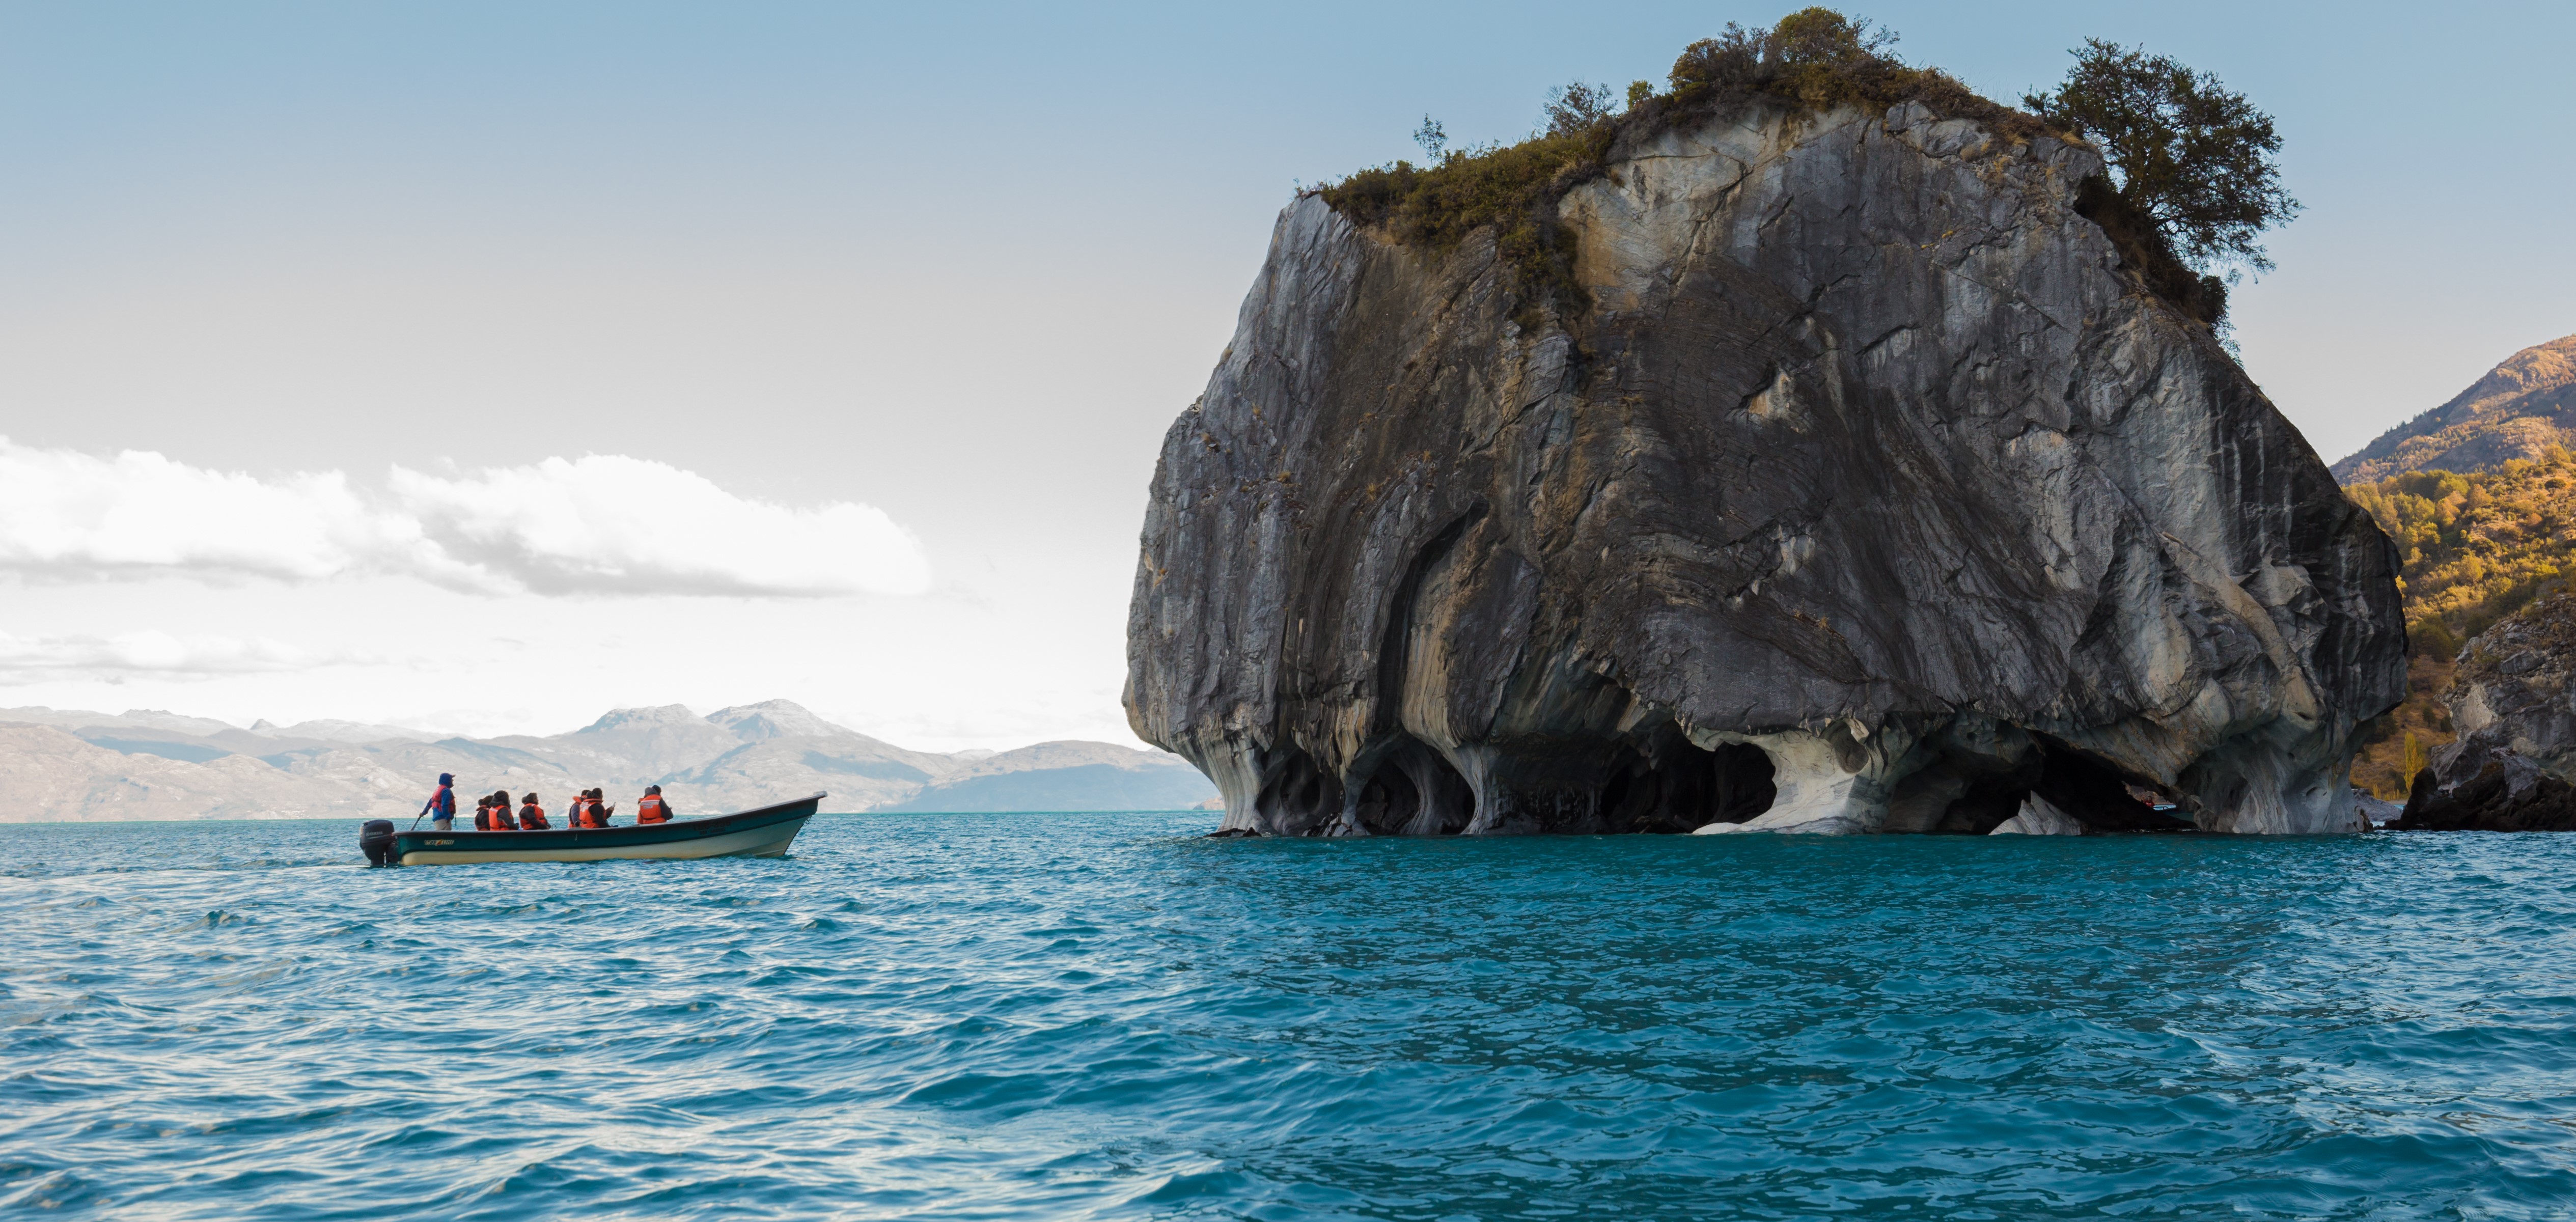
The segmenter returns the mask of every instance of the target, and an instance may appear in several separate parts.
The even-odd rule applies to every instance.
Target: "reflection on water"
[[[1202,841],[1209,814],[825,816],[788,860],[356,869],[355,822],[0,827],[0,1209],[158,1218],[1470,1217],[2560,1217],[2576,1197],[2576,837],[2382,836],[2341,840],[1629,838],[1331,842]]]

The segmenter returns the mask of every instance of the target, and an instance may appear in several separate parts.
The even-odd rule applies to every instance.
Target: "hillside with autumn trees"
[[[2410,695],[2355,765],[2354,784],[2385,799],[2402,800],[2407,782],[2433,748],[2453,740],[2451,724],[2441,698],[2463,643],[2546,592],[2567,588],[2576,569],[2576,454],[2552,444],[2535,459],[2506,461],[2495,471],[2465,473],[2437,470],[2411,472],[2346,489],[2352,500],[2373,515],[2402,553],[2401,584],[2414,652],[2410,665]]]

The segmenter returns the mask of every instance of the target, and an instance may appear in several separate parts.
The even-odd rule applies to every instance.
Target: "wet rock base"
[[[2506,750],[2489,751],[2472,776],[2445,786],[2431,767],[2418,773],[2402,816],[2386,825],[2392,831],[2576,831],[2576,788],[2522,755]]]

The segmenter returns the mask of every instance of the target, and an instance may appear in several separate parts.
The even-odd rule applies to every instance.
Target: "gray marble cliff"
[[[1208,389],[1170,428],[1153,482],[1131,612],[1126,703],[1136,733],[1197,763],[1224,793],[1226,831],[1292,835],[1643,831],[1962,832],[2184,828],[2256,834],[2361,830],[2346,780],[2358,726],[2402,698],[2405,649],[2391,546],[2204,326],[2151,295],[2073,200],[2099,155],[2055,137],[2019,144],[1918,106],[1801,115],[1760,104],[1616,145],[1606,168],[1560,203],[1590,305],[1570,318],[1522,307],[1489,231],[1443,254],[1357,227],[1313,193],[1290,204]],[[2130,796],[2152,790],[2177,808],[2161,817]]]

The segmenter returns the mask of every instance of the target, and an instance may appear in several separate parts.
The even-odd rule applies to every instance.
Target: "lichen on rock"
[[[1226,795],[1226,829],[1288,835],[1744,830],[1989,833],[2036,795],[2092,831],[2171,827],[2123,789],[2166,793],[2200,830],[2247,832],[2359,831],[2346,780],[2357,727],[2401,698],[2405,658],[2392,548],[2200,321],[2155,297],[2075,200],[2100,159],[2080,143],[2009,140],[1917,105],[1804,113],[1757,99],[1701,122],[1621,137],[1602,170],[1557,203],[1584,303],[1534,314],[1489,233],[1436,251],[1355,224],[1312,193],[1290,204],[1208,389],[1168,433],[1152,488],[1131,615],[1126,702],[1136,733],[1198,763]]]

